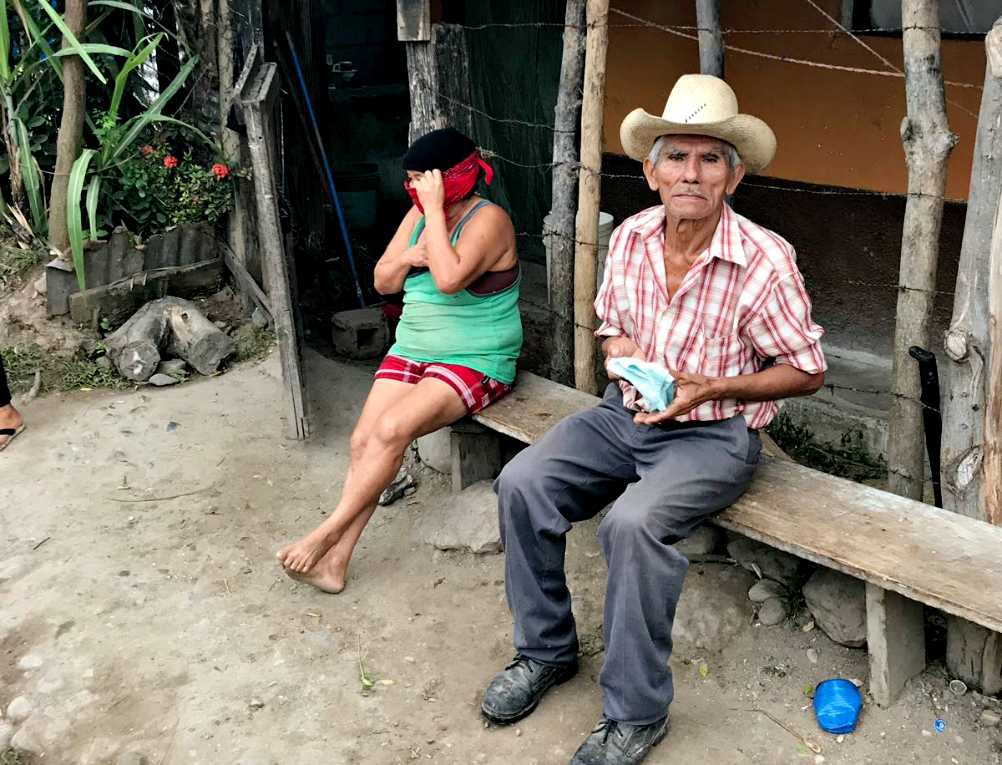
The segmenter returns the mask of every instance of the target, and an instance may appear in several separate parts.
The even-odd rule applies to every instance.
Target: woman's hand
[[[428,266],[427,251],[424,241],[420,241],[412,247],[407,248],[402,254],[402,259],[408,266],[421,268]]]
[[[426,214],[433,211],[441,211],[444,206],[444,183],[440,169],[433,169],[410,181],[411,186],[416,192]]]

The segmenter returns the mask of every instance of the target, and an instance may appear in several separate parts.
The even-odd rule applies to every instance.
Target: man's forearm
[[[770,401],[793,397],[811,395],[821,387],[825,377],[823,372],[814,374],[802,371],[787,364],[777,364],[769,368],[756,373],[728,377],[713,378],[714,396],[715,400]]]

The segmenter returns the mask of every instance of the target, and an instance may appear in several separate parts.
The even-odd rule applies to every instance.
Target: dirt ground
[[[277,353],[260,363],[244,363],[220,376],[165,389],[76,392],[39,398],[24,408],[28,428],[0,458],[0,709],[21,696],[34,709],[14,738],[35,763],[123,765],[295,765],[299,763],[403,763],[565,765],[600,712],[601,610],[605,573],[592,522],[577,526],[570,538],[568,567],[586,653],[579,676],[550,693],[533,716],[510,728],[486,727],[478,712],[481,689],[510,655],[511,625],[503,595],[502,557],[439,552],[417,540],[415,525],[450,496],[447,479],[423,468],[418,493],[378,512],[361,542],[345,593],[333,597],[286,579],[272,555],[279,546],[308,530],[334,502],[346,467],[349,433],[369,385],[370,370],[311,355],[308,364],[316,434],[304,445],[282,439],[282,394]],[[701,648],[679,638],[673,660],[677,688],[671,734],[648,758],[651,765],[828,763],[835,765],[926,763],[989,765],[1001,762],[1002,733],[976,723],[987,701],[972,693],[955,700],[935,664],[886,711],[867,703],[857,730],[840,740],[819,730],[803,689],[833,675],[866,680],[866,652],[833,645],[819,630],[802,631],[803,617],[772,629],[755,624],[746,601],[747,619],[725,644]],[[700,606],[722,588],[746,588],[745,571],[708,563],[691,570],[679,620],[712,619]],[[763,712],[822,747],[819,756]],[[374,685],[363,690],[362,671]]]

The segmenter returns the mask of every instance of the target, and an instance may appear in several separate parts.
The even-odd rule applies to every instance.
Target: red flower
[[[163,163],[166,168],[173,168],[177,166],[178,162],[177,158],[172,155],[166,155],[163,160]]]
[[[214,163],[211,168],[211,172],[216,175],[217,179],[222,179],[226,177],[229,173],[229,169],[225,164],[221,163]]]
[[[141,149],[141,153],[142,155],[147,156],[151,153],[153,149],[151,145],[144,145]]]

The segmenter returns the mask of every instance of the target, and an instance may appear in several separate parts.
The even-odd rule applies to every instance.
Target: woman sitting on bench
[[[489,184],[492,170],[477,156],[475,143],[455,129],[447,128],[429,133],[413,143],[402,160],[407,174],[406,188],[414,202],[375,268],[374,287],[381,295],[404,291],[404,305],[394,344],[380,366],[350,441],[350,462],[339,503],[330,515],[306,536],[276,553],[288,576],[335,594],[343,590],[349,559],[363,529],[376,508],[379,496],[396,476],[409,443],[486,406],[511,388],[522,340],[518,301],[519,266],[512,223],[504,210],[473,193],[481,171]]]

